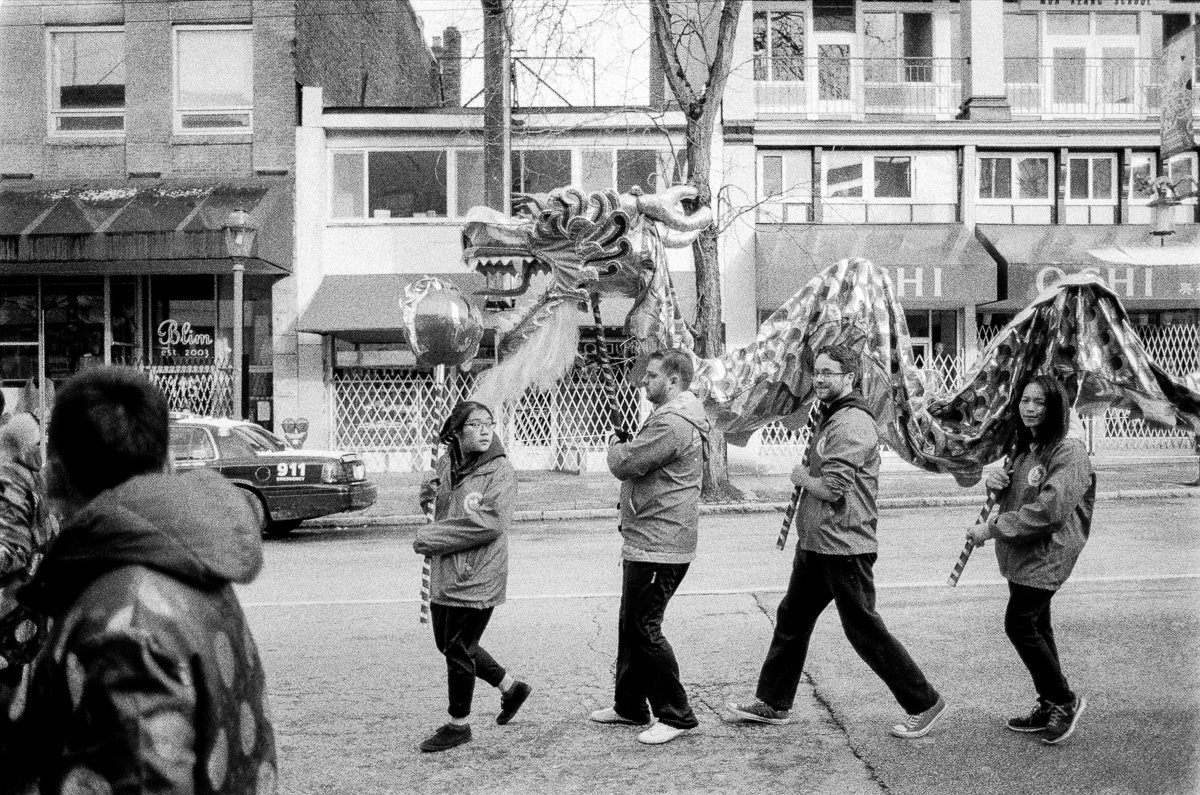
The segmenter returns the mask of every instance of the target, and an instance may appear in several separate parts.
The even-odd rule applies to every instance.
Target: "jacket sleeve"
[[[864,468],[868,459],[877,447],[878,437],[873,421],[866,417],[860,422],[857,417],[838,420],[835,415],[834,423],[825,437],[825,447],[819,471],[812,474],[819,476],[834,498],[831,502],[838,502],[853,484],[856,472]]]
[[[648,422],[634,439],[626,443],[617,443],[610,447],[607,456],[607,465],[614,476],[623,481],[635,479],[668,463],[678,456],[682,446],[690,440],[693,429],[689,424],[686,437],[677,426],[685,421],[677,419],[673,422],[666,416],[659,416]]]
[[[418,529],[413,549],[420,554],[443,555],[473,548],[493,541],[506,532],[511,522],[517,491],[515,472],[507,460],[503,460],[489,475],[470,481],[463,491],[463,516],[440,519]]]
[[[27,489],[7,478],[0,478],[0,585],[9,576],[26,569],[31,565],[34,544],[33,525],[37,520],[34,511],[33,501]]]
[[[1058,530],[1081,502],[1090,485],[1090,467],[1083,443],[1069,439],[1054,450],[1047,464],[1047,471],[1035,498],[1012,511],[1000,513],[992,523],[996,535],[1008,539],[1030,539],[1051,534]]]
[[[64,673],[68,690],[81,693],[79,706],[71,715],[72,726],[63,730],[67,741],[62,753],[61,770],[65,772],[80,767],[93,771],[107,780],[112,792],[167,793],[182,795],[193,793],[197,758],[195,730],[197,699],[189,663],[163,651],[151,635],[132,630],[115,632],[107,631],[86,638],[67,653]]]

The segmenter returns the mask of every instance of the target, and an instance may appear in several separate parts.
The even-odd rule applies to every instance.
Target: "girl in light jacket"
[[[1032,678],[1039,700],[1030,714],[1007,720],[1009,730],[1041,734],[1042,743],[1056,744],[1070,737],[1087,702],[1071,690],[1063,673],[1051,623],[1050,601],[1068,577],[1089,535],[1095,497],[1095,478],[1083,441],[1067,437],[1071,412],[1063,388],[1053,376],[1037,376],[1025,386],[1020,399],[1016,450],[1010,474],[998,470],[987,475],[986,488],[1000,492],[999,510],[987,524],[975,526],[966,534],[978,547],[991,538],[996,539],[996,554],[1001,574],[1009,581],[1010,598],[1005,615],[1005,631]]]
[[[431,614],[435,643],[447,662],[450,720],[419,745],[422,751],[441,751],[460,745],[472,739],[469,722],[475,679],[479,678],[501,691],[501,709],[496,723],[508,724],[530,693],[530,686],[513,678],[478,644],[496,606],[504,602],[507,577],[507,535],[517,491],[515,473],[494,430],[493,414],[484,404],[464,400],[455,407],[444,424],[439,437],[449,452],[437,461],[435,475],[422,487],[420,499],[423,506],[433,503],[434,522],[419,528],[413,547],[417,553],[431,557]]]

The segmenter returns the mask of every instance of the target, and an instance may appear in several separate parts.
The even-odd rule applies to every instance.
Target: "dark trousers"
[[[1057,704],[1072,703],[1075,697],[1063,675],[1051,623],[1051,600],[1056,591],[1040,589],[1009,582],[1010,597],[1005,614],[1005,631],[1031,676],[1040,699]]]
[[[662,633],[662,623],[666,607],[689,568],[689,564],[665,564],[624,561],[622,594],[619,617],[614,709],[625,718],[641,723],[648,722],[651,714],[667,725],[688,730],[698,725],[680,679],[679,668],[672,648]]]
[[[435,603],[430,606],[435,645],[446,658],[449,696],[449,715],[454,718],[465,718],[470,715],[476,676],[494,687],[499,686],[507,673],[479,643],[481,637],[492,615],[493,608],[479,609],[439,605]]]
[[[901,643],[891,635],[876,610],[872,567],[877,555],[824,555],[798,549],[787,591],[778,608],[774,634],[760,674],[756,695],[764,703],[776,709],[787,710],[792,706],[806,659],[810,639],[818,618],[831,601],[836,605],[846,637],[856,652],[888,687],[907,714],[924,712],[936,703],[938,695]]]

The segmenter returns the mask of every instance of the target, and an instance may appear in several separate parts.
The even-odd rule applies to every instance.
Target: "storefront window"
[[[36,281],[6,281],[0,282],[0,384],[3,388],[6,401],[10,408],[14,406],[24,384],[34,379],[38,371],[38,344],[37,293]]]
[[[103,363],[105,317],[103,279],[60,279],[44,278],[42,282],[42,305],[44,309],[45,363],[47,377],[59,384],[80,370]]]
[[[151,363],[165,365],[228,365],[231,347],[228,337],[220,338],[217,331],[217,310],[214,276],[194,276],[150,277],[151,324]]]
[[[134,365],[140,362],[139,350],[140,330],[138,326],[138,302],[137,277],[115,277],[110,277],[110,316],[112,340],[111,359],[112,364]]]

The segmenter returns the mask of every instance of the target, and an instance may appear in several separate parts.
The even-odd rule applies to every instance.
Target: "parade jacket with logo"
[[[451,486],[450,456],[442,456],[435,467],[438,481],[434,522],[418,528],[414,551],[431,556],[431,602],[442,605],[483,609],[496,606],[505,602],[508,571],[508,535],[517,495],[517,483],[515,473],[498,440],[494,437],[491,446],[455,486]]]
[[[699,502],[703,470],[704,447],[710,424],[700,401],[690,391],[684,391],[651,413],[633,441],[611,445],[607,457],[609,469],[622,483],[620,498],[621,533],[624,539],[622,554],[624,560],[676,564],[688,563],[695,558],[698,535]]]
[[[822,417],[810,442],[808,469],[810,475],[821,478],[824,485],[835,497],[833,503],[823,500],[805,491],[796,514],[800,549],[831,555],[857,555],[877,552],[876,530],[878,515],[876,500],[881,459],[875,420],[861,393],[855,390],[823,407]]]
[[[1066,582],[1089,536],[1095,498],[1095,479],[1084,443],[1077,439],[1066,438],[1042,451],[1027,451],[1018,455],[1013,463],[1009,486],[999,498],[999,512],[990,522],[996,537],[996,554],[1001,574],[1014,583],[1046,590],[1057,590]]]
[[[262,566],[262,512],[250,496],[210,469],[185,473],[140,475],[100,494],[66,521],[21,600],[51,615],[51,634],[10,714],[16,721],[0,739],[5,782],[36,781],[40,792],[186,793],[274,793],[276,784],[275,740],[267,706],[264,670],[232,583],[250,583]]]

